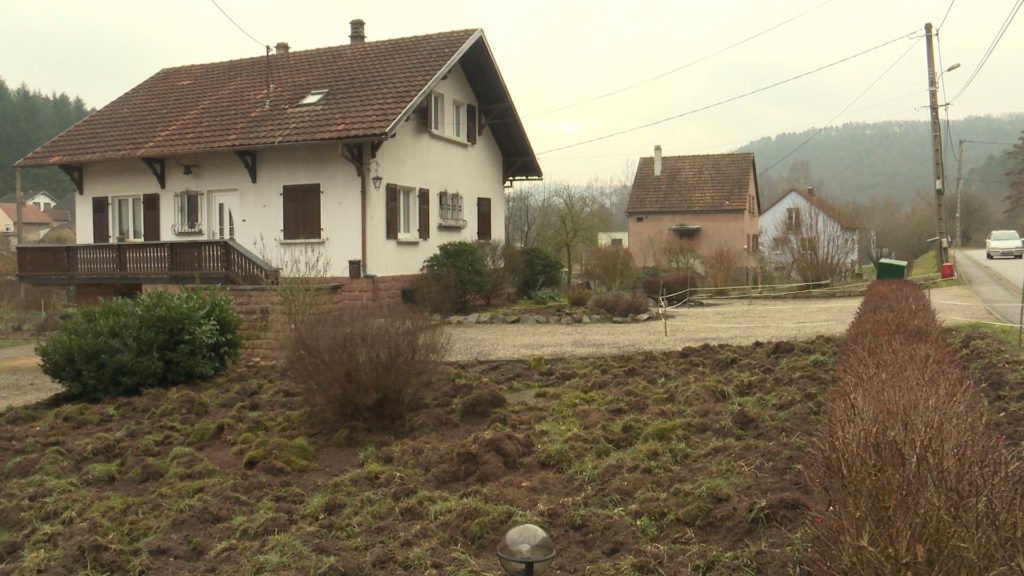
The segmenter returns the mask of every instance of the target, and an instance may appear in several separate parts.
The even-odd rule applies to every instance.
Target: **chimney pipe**
[[[807,187],[807,194],[811,196],[814,196],[815,194],[815,190],[813,186],[809,186],[811,187]]]
[[[288,54],[290,49],[289,43],[283,42],[278,42],[275,46],[275,54],[277,55]]]
[[[655,145],[654,152],[654,176],[660,176],[662,167],[662,150],[661,145]]]
[[[350,38],[350,44],[359,44],[365,42],[365,35],[364,31],[365,23],[362,19],[355,19],[350,22],[351,29]]]

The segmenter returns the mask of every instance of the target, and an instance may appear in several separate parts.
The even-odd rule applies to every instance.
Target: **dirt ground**
[[[860,298],[833,298],[829,299],[709,301],[705,306],[670,310],[667,322],[657,319],[635,324],[519,325],[459,325],[447,327],[453,338],[452,361],[517,359],[523,358],[609,355],[642,351],[663,351],[704,344],[747,344],[757,341],[803,340],[819,335],[834,335],[843,333],[852,320],[860,303]],[[28,404],[48,397],[60,391],[60,387],[40,372],[32,344],[0,350],[0,410],[8,406]],[[996,320],[967,287],[953,286],[932,290],[931,298],[938,315],[947,324]]]

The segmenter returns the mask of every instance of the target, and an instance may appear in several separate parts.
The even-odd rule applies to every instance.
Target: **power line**
[[[759,177],[763,175],[780,164],[802,148],[821,133],[838,118],[842,115],[879,82],[918,44],[915,42],[905,51],[859,94],[838,113],[834,116],[823,126],[812,134],[792,150],[770,166],[761,171]]]
[[[551,149],[536,154],[542,155],[599,141],[643,129],[710,109],[792,82],[867,54],[904,39],[920,37],[912,36],[914,31],[897,37],[876,46],[842,59],[809,71],[752,91],[748,92],[698,108],[658,120],[583,141],[572,144]]]
[[[240,31],[262,47],[267,47],[269,50],[269,45],[266,44],[258,40],[241,26],[214,0],[210,0],[213,5]]]
[[[944,15],[937,28],[936,29],[936,33],[941,29],[949,15],[952,8],[956,0],[951,0],[949,5]]]
[[[533,116],[540,116],[564,110],[606,98],[658,80],[709,59],[757,38],[830,3],[835,0],[827,0],[819,4],[771,27],[719,50],[678,67],[641,81],[592,98],[539,113]]]
[[[976,68],[966,82],[949,102],[955,101],[970,85],[980,72],[984,66],[1008,28],[1013,19],[1024,4],[1024,0],[1018,0],[1014,7],[1011,8],[1010,12],[1002,25]]]

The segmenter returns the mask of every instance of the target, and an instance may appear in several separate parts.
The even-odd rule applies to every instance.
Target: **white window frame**
[[[404,241],[418,241],[418,191],[415,187],[402,186],[398,186],[398,239]]]
[[[175,193],[175,220],[172,226],[172,232],[177,235],[199,235],[203,234],[204,228],[204,193],[198,190],[183,190]],[[195,198],[197,220],[194,222],[188,222],[188,198]]]
[[[446,99],[443,93],[434,91],[431,95],[431,110],[432,114],[431,123],[431,131],[440,134],[445,134],[445,109]]]
[[[114,196],[110,198],[110,215],[111,237],[119,241],[142,241],[144,237],[143,223],[144,219],[143,204],[143,196],[139,195]],[[125,230],[122,230],[122,219],[124,211],[128,212]],[[122,235],[122,231],[127,232]]]
[[[465,127],[466,121],[466,105],[459,101],[453,99],[452,104],[452,129],[451,136],[462,141],[466,139]]]

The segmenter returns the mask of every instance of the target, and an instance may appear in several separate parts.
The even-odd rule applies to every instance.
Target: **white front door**
[[[211,221],[211,239],[232,239],[236,237],[236,226],[239,221],[238,206],[238,191],[210,191],[211,207],[210,223]]]

